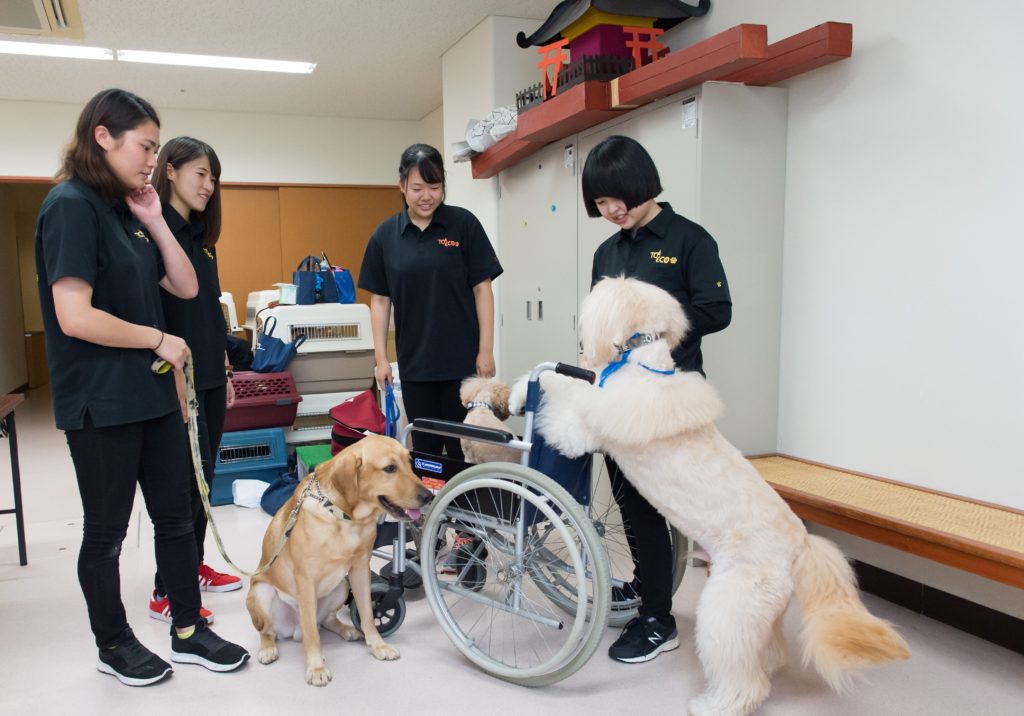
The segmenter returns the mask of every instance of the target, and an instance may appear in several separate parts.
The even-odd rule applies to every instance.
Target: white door
[[[500,204],[501,260],[504,267],[500,312],[502,331],[501,349],[503,378],[510,382],[542,361],[561,361],[575,364],[578,352],[576,335],[577,257],[577,203],[573,156],[568,162],[566,148],[575,144],[567,140],[552,144],[499,175]]]

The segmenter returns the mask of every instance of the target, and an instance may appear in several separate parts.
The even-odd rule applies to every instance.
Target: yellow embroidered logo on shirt
[[[679,261],[677,257],[663,256],[661,250],[650,252],[650,257],[654,262],[664,264],[675,264]]]
[[[150,241],[149,237],[141,230],[139,230],[134,233],[136,237],[144,239],[147,243]]]
[[[723,286],[723,282],[722,281],[718,281],[717,283],[716,281],[716,287],[720,288]]]
[[[203,247],[203,252],[210,260],[214,260],[215,258],[211,251],[207,248]]]
[[[439,244],[445,247],[460,247],[460,241],[451,240],[445,237],[437,240]]]

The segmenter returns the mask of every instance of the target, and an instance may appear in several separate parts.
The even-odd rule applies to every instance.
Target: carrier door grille
[[[219,454],[220,462],[224,464],[236,463],[246,461],[251,461],[270,457],[272,453],[272,446],[268,443],[253,445],[225,446],[220,448]]]

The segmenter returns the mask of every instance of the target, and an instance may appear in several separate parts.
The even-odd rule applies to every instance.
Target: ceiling
[[[442,105],[441,55],[489,14],[535,19],[539,27],[558,0],[295,0],[77,0],[85,35],[80,41],[44,40],[117,49],[136,49],[316,62],[318,67],[310,76],[0,54],[0,99],[84,104],[96,91],[115,86],[133,90],[158,107],[319,116],[419,120]],[[0,33],[0,39],[32,41],[30,37]],[[514,35],[506,38],[510,47],[516,47]]]

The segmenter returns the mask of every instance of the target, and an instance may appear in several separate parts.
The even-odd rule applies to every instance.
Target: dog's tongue
[[[418,509],[407,509],[406,513],[410,520],[416,521],[421,515],[421,511]]]

